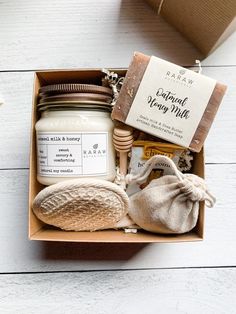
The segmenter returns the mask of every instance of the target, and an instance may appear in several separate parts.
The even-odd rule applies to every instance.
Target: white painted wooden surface
[[[236,75],[236,33],[211,55],[202,61],[203,73],[228,84],[229,89],[208,137],[206,145],[206,174],[208,183],[218,200],[215,208],[206,211],[205,239],[202,243],[135,245],[97,245],[29,242],[27,238],[27,208],[29,137],[33,70],[49,68],[102,67],[127,67],[133,51],[138,50],[149,54],[153,54],[184,65],[192,65],[196,59],[203,59],[197,50],[160,17],[156,16],[142,0],[135,1],[129,0],[100,1],[90,0],[43,0],[39,1],[21,0],[1,0],[0,5],[0,96],[6,101],[0,108],[0,250],[0,313],[123,313],[236,313],[234,297],[235,293],[236,239],[236,147],[235,143],[236,127],[236,93],[235,89]],[[43,274],[49,272],[68,272],[55,274]],[[37,272],[37,274],[22,274],[28,272]],[[69,271],[86,271],[90,271],[83,273]],[[106,272],[100,270],[111,270]]]
[[[0,313],[24,313],[31,314],[38,313],[49,314],[53,313],[64,314],[74,313],[119,314],[132,313],[141,314],[145,313],[152,314],[181,314],[186,313],[197,314],[201,313],[216,314],[235,314],[236,310],[232,306],[232,301],[235,297],[236,291],[236,269],[231,268],[227,269],[188,269],[137,271],[77,273],[10,275],[3,275],[0,284],[0,288],[3,292],[0,298]]]

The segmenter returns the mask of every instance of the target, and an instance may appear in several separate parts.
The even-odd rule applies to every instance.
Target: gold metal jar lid
[[[100,94],[107,95],[112,97],[112,91],[110,88],[98,85],[86,84],[82,84],[68,83],[66,84],[56,84],[44,86],[40,88],[39,93],[40,91],[40,96],[51,95],[59,94],[78,93],[87,93]]]
[[[112,95],[112,90],[109,88],[97,85],[81,84],[55,84],[41,87],[39,97],[40,97],[39,102],[37,106],[39,111],[42,111],[50,109],[56,110],[69,109],[73,109],[80,108],[92,110],[92,109],[97,110],[99,109],[111,111]]]
[[[110,104],[112,100],[112,97],[107,95],[90,93],[73,93],[69,94],[63,94],[48,96],[44,96],[40,98],[39,104],[45,103],[62,102],[66,102],[70,101],[71,102],[75,102],[80,101],[78,102],[85,101],[98,101],[103,103]]]

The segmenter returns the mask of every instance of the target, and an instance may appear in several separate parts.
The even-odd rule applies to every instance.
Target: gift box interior
[[[45,187],[37,182],[37,164],[36,147],[35,124],[39,118],[36,108],[38,99],[39,88],[46,85],[60,83],[73,83],[77,82],[84,83],[101,84],[102,72],[98,69],[83,69],[81,70],[70,70],[44,71],[36,72],[35,77],[33,97],[32,119],[31,138],[30,163],[29,194],[29,240],[55,241],[76,242],[105,242],[110,243],[115,242],[120,243],[124,242],[131,243],[173,242],[198,241],[203,239],[204,219],[204,202],[200,202],[200,208],[198,220],[196,227],[189,233],[178,235],[166,235],[156,234],[139,230],[136,234],[132,233],[126,233],[122,230],[110,230],[90,232],[84,232],[64,231],[54,227],[45,224],[38,219],[37,218],[32,211],[32,203],[37,193]],[[204,153],[202,148],[201,153],[195,153],[193,162],[192,172],[200,177],[204,177]],[[111,69],[122,76],[126,74],[126,70],[116,69]]]

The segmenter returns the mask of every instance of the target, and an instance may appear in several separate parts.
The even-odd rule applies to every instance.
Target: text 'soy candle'
[[[202,147],[215,116],[226,90],[226,86],[210,78],[161,59],[156,57],[150,57],[140,53],[135,53],[126,75],[120,94],[112,113],[112,118],[148,133],[181,146],[187,147],[196,152],[200,151]]]

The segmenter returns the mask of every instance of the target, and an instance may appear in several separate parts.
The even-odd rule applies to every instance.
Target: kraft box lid
[[[225,1],[219,0],[187,0],[146,0],[156,12],[165,18],[165,20],[171,24],[193,43],[204,55],[208,55],[215,49],[228,37],[236,30],[236,0],[230,0]]]

